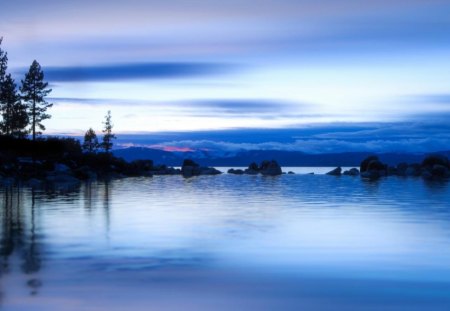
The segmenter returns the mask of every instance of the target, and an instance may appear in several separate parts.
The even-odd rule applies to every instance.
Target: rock
[[[369,156],[361,162],[360,169],[360,174],[362,178],[372,179],[376,179],[387,175],[388,171],[388,169],[387,165],[383,163],[379,160],[377,156]]]
[[[222,174],[222,172],[212,167],[201,167],[200,170],[200,175],[215,175]]]
[[[244,171],[241,169],[234,169],[232,168],[228,170],[227,173],[229,174],[233,174],[240,175],[244,174]]]
[[[344,171],[343,175],[352,176],[358,176],[360,173],[358,169],[356,168],[351,168],[350,170]]]
[[[270,161],[263,161],[261,164],[259,172],[264,176],[277,176],[282,174],[282,170],[278,163],[274,160]]]
[[[195,162],[192,160],[188,159],[183,161],[181,172],[183,176],[183,177],[188,178],[195,176],[206,175],[215,175],[223,173],[214,168],[210,167],[201,167]]]
[[[259,170],[256,170],[250,169],[249,168],[244,170],[244,174],[252,175],[256,175],[259,174]]]
[[[339,176],[341,176],[342,170],[342,168],[340,167],[338,167],[326,173],[326,175]]]
[[[377,156],[369,156],[361,162],[360,167],[360,172],[362,173],[367,171],[368,170],[368,166],[370,162],[374,161],[378,161],[379,160]]]
[[[54,172],[63,173],[69,173],[71,170],[67,165],[59,163],[56,163],[54,166]]]
[[[200,175],[200,170],[199,165],[192,160],[188,159],[185,159],[183,162],[181,170],[183,177],[188,178]]]
[[[387,165],[383,164],[381,161],[377,160],[373,160],[369,162],[367,166],[367,171],[387,171]]]
[[[433,154],[426,157],[423,161],[421,165],[423,167],[431,168],[435,165],[439,165],[443,166],[447,168],[450,168],[449,162],[448,158],[442,155],[437,154]]]
[[[291,175],[292,174],[296,174],[292,171],[288,171],[287,175],[288,174]]]

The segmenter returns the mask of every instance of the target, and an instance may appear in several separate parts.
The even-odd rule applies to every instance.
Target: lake
[[[450,184],[446,182],[427,182],[421,179],[391,177],[374,181],[366,181],[357,177],[298,174],[271,177],[224,175],[184,179],[180,176],[156,176],[152,178],[131,178],[106,182],[90,182],[69,190],[33,190],[29,188],[0,187],[0,214],[0,310],[234,310],[450,310]],[[292,168],[298,172],[325,172],[326,168]]]

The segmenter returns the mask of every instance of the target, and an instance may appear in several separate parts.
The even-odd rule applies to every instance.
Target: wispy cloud
[[[222,74],[230,72],[237,67],[230,64],[218,63],[191,63],[187,62],[171,63],[145,63],[119,64],[92,66],[45,67],[45,74],[47,79],[54,82],[71,82],[94,81],[130,80],[143,79],[161,79],[184,78]]]

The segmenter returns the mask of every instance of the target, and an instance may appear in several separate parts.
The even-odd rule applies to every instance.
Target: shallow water
[[[1,188],[0,228],[1,240],[0,309],[5,310],[309,310],[449,310],[450,303],[450,184],[392,177],[371,182],[348,176],[337,177],[322,175],[286,175],[275,177],[225,175],[184,179],[179,176],[158,176],[151,178],[132,178],[108,182],[88,183],[70,191],[61,192],[32,190],[28,188]]]

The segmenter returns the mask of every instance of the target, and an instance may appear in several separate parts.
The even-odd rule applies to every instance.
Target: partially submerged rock
[[[326,173],[326,175],[339,176],[341,176],[342,170],[342,168],[340,167],[338,167]]]
[[[388,168],[388,166],[380,161],[377,156],[369,156],[361,162],[360,167],[360,175],[362,178],[373,179],[377,179],[384,176],[387,176]]]
[[[217,175],[223,173],[218,170],[212,167],[202,167],[191,159],[187,159],[183,161],[183,166],[182,164],[181,172],[183,177],[188,178],[196,176],[207,175]]]
[[[359,170],[356,168],[352,168],[349,170],[347,170],[343,172],[343,175],[352,176],[359,176],[360,174]]]

